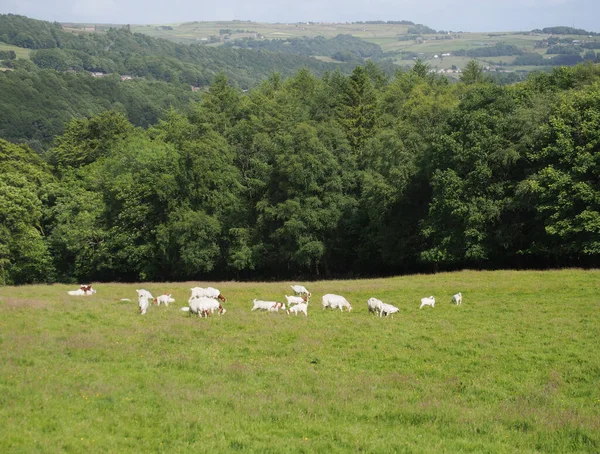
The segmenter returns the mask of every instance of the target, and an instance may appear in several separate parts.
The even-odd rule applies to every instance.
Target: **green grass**
[[[0,293],[0,452],[274,452],[372,452],[477,453],[600,452],[600,271],[564,270],[541,272],[460,272],[370,280],[303,283],[313,292],[308,317],[250,312],[252,298],[282,300],[291,283],[214,283],[228,299],[226,315],[200,319],[180,311],[195,283],[97,284],[98,293],[91,297],[70,297],[65,293],[75,285],[2,287]],[[152,306],[144,317],[138,314],[134,289],[144,287],[156,294],[169,291],[178,301],[169,308]],[[365,301],[373,295],[402,309],[392,320],[369,316]],[[329,292],[344,294],[355,307],[351,313],[320,309],[320,296]],[[437,307],[418,310],[420,297],[435,295]],[[463,306],[450,305],[452,293],[463,291]],[[127,296],[134,302],[119,302]]]
[[[19,58],[25,59],[29,59],[30,50],[25,48],[23,48],[16,46],[7,44],[0,42],[0,51],[8,51],[12,50],[16,53],[16,57]]]

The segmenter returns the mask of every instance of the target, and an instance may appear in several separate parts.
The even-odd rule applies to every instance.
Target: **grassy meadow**
[[[308,316],[250,312],[253,298],[283,300],[291,282],[266,283],[206,282],[134,284],[95,283],[97,294],[86,298],[66,295],[75,285],[0,287],[0,452],[22,453],[95,452],[297,452],[534,453],[600,452],[600,270],[460,272],[366,280],[303,282],[313,293]],[[228,298],[226,315],[200,319],[179,310],[187,301],[190,287],[214,285]],[[135,288],[146,288],[156,295],[171,292],[178,302],[166,307],[151,306],[145,317],[138,314]],[[366,300],[372,295],[401,308],[394,318],[379,318],[368,314]],[[342,293],[354,305],[351,313],[321,309],[320,297],[325,293]],[[437,307],[419,309],[419,299],[433,294]],[[463,306],[450,305],[452,293],[463,292]]]
[[[30,59],[30,49],[23,48],[16,46],[0,42],[0,51],[11,51],[11,50],[15,52],[17,58],[28,59]]]

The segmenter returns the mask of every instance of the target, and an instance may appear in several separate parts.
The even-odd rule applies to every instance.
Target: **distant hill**
[[[389,75],[397,69],[410,67],[419,59],[433,72],[459,79],[461,71],[472,59],[476,59],[484,70],[502,83],[511,83],[523,79],[528,72],[587,61],[598,62],[600,53],[600,37],[595,33],[568,27],[552,27],[530,32],[508,33],[467,33],[436,30],[410,21],[371,21],[335,24],[314,22],[286,24],[272,24],[243,21],[213,22],[134,26],[127,25],[65,24],[37,20],[14,14],[0,14],[0,100],[4,108],[0,118],[0,136],[14,140],[28,140],[46,146],[54,136],[61,133],[65,121],[73,117],[87,116],[110,108],[126,113],[133,125],[146,126],[154,123],[168,107],[182,108],[197,95],[192,92],[208,87],[221,72],[230,83],[244,89],[252,88],[276,72],[286,79],[304,68],[319,76],[339,69],[348,75],[357,64],[372,60]]]
[[[579,35],[598,36],[598,33],[570,27],[564,26],[556,26],[554,27],[547,27],[540,30],[538,29],[531,31],[534,33],[556,34],[563,35]]]
[[[132,25],[133,31],[182,43],[199,43],[211,47],[221,47],[265,49],[276,52],[325,57],[340,61],[355,61],[357,56],[402,67],[412,66],[417,59],[427,62],[435,71],[457,78],[461,69],[472,59],[476,59],[486,71],[504,74],[512,73],[508,80],[516,80],[530,71],[547,69],[560,65],[570,65],[586,60],[597,60],[597,55],[590,53],[589,49],[600,49],[600,38],[597,33],[569,27],[560,26],[521,32],[494,32],[466,33],[461,31],[435,30],[425,25],[406,20],[396,21],[379,20],[337,23],[315,22],[280,23],[265,23],[248,21],[192,22],[157,25]],[[571,57],[563,58],[564,50],[554,53],[548,51],[555,49],[548,35],[559,36],[565,40],[562,44],[571,46],[567,51]]]
[[[286,77],[305,67],[317,74],[339,67],[307,56],[294,56],[283,53],[262,52],[244,49],[216,48],[200,45],[183,45],[137,33],[132,33],[130,27],[112,28],[102,33],[78,32],[74,33],[64,31],[60,24],[30,19],[23,16],[9,14],[0,16],[0,40],[8,44],[33,49],[31,59],[38,67],[63,71],[67,70],[100,72],[151,78],[168,82],[179,82],[197,86],[209,85],[216,74],[223,72],[233,82],[244,88],[252,86],[277,71]]]
[[[361,39],[348,34],[340,34],[332,38],[325,38],[322,36],[311,38],[257,39],[253,37],[240,38],[227,41],[223,46],[230,47],[237,47],[276,52],[289,53],[307,56],[328,56],[341,61],[382,56],[383,52],[380,46]]]

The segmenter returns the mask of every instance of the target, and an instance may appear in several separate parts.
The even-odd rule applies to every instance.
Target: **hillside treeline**
[[[137,33],[131,33],[128,27],[110,29],[103,33],[71,33],[63,31],[60,24],[36,20],[13,14],[0,15],[0,42],[33,49],[31,60],[40,68],[61,71],[87,71],[118,74],[200,86],[209,85],[217,74],[224,73],[231,81],[244,88],[253,86],[277,69],[286,78],[305,66],[318,75],[333,67],[316,59],[304,56],[241,49],[215,48],[197,44],[185,45]]]
[[[0,276],[5,283],[56,281],[312,278],[376,275],[463,268],[598,266],[600,262],[600,68],[590,64],[533,75],[521,83],[503,88],[487,80],[475,63],[467,67],[460,83],[451,85],[418,61],[413,69],[388,78],[375,64],[357,67],[350,76],[335,71],[318,78],[305,68],[286,80],[275,74],[247,94],[231,86],[224,75],[219,75],[206,94],[186,112],[171,109],[156,125],[146,128],[134,127],[121,112],[110,111],[70,122],[51,150],[40,156],[27,147],[0,140]]]
[[[140,79],[122,81],[117,74],[96,79],[87,73],[61,72],[50,70],[39,70],[24,67],[14,71],[0,72],[0,138],[27,143],[38,151],[45,149],[50,146],[55,136],[62,134],[65,126],[73,117],[88,117],[110,109],[123,113],[134,125],[146,127],[157,122],[160,116],[170,107],[184,110],[191,101],[200,99],[200,92],[192,92],[189,85],[169,83],[154,80]]]

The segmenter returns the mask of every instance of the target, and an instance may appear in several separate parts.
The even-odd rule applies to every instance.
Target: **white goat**
[[[207,317],[215,311],[218,311],[220,315],[225,314],[227,309],[224,309],[220,302],[213,298],[203,297],[198,297],[196,298],[190,298],[189,302],[189,306],[181,309],[182,310],[198,315],[198,316]]]
[[[304,303],[308,303],[308,296],[291,296],[285,295],[285,297],[288,303],[288,305]]]
[[[390,304],[384,303],[382,303],[380,311],[380,318],[384,313],[386,317],[392,314],[392,318],[393,318],[393,314],[399,312],[399,308],[396,307]]]
[[[345,306],[349,311],[353,310],[350,304],[343,296],[332,294],[327,294],[322,297],[322,301],[323,309],[327,307],[334,309],[339,308],[342,313]]]
[[[453,304],[460,305],[462,304],[462,293],[460,292],[454,295],[453,295],[451,303]]]
[[[146,312],[149,306],[149,299],[145,296],[140,296],[138,299],[138,303],[140,311],[141,316],[142,315],[146,314]]]
[[[371,297],[367,302],[369,313],[375,313],[379,312],[381,317],[381,308],[383,304],[383,302],[377,298]]]
[[[304,294],[308,296],[309,298],[311,295],[311,294],[304,286],[296,285],[291,285],[291,287],[296,295],[300,295]]]
[[[259,310],[274,311],[278,311],[279,307],[284,306],[282,305],[284,304],[273,301],[266,301],[254,299],[253,302],[253,307],[250,311]]]
[[[420,308],[421,310],[424,306],[428,306],[435,307],[435,300],[433,296],[429,296],[431,297],[422,298],[421,300],[421,304]]]
[[[138,297],[139,298],[143,296],[151,300],[155,299],[154,298],[150,292],[144,289],[136,289],[136,290]]]
[[[218,289],[210,287],[205,288],[199,287],[190,288],[192,293],[191,298],[198,297],[206,297],[211,298],[218,299],[224,302],[228,301],[225,298]]]
[[[285,304],[283,303],[276,302],[275,305],[268,309],[269,312],[278,312],[279,310],[280,309],[285,310],[286,308]]]
[[[163,294],[153,299],[153,302],[158,305],[165,304],[168,308],[169,303],[171,303],[175,302],[175,298],[172,298],[171,294]]]
[[[288,310],[287,309],[287,314],[293,313],[297,316],[298,312],[304,313],[307,318],[307,310],[308,304],[304,302],[303,303],[299,303],[293,306],[290,306]]]
[[[83,296],[92,295],[96,293],[96,290],[92,289],[92,285],[81,285],[79,289],[75,290],[73,290],[66,292],[70,295],[75,296]]]

